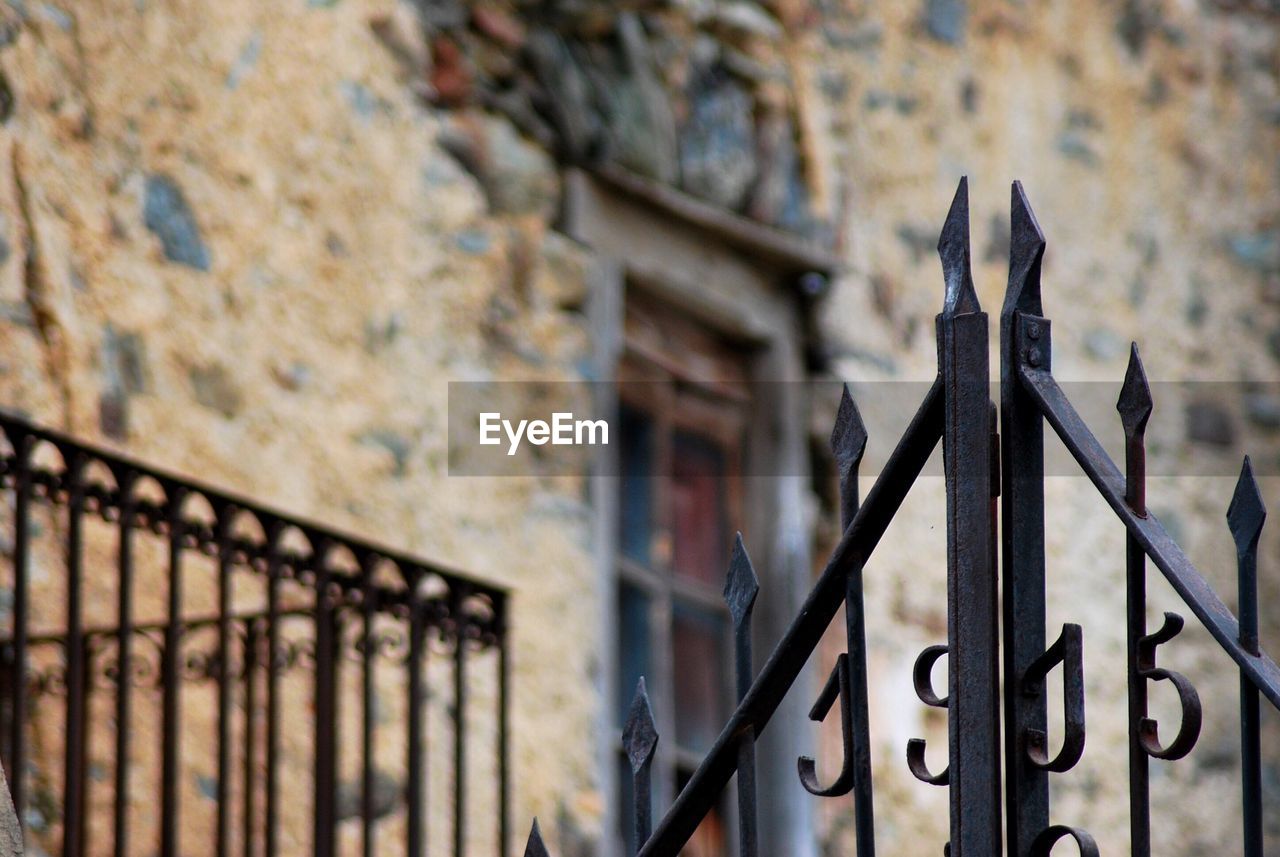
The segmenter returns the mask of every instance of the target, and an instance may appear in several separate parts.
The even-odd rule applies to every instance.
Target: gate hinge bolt
[[[1040,324],[1037,322],[1029,322],[1026,330],[1027,336],[1031,339],[1035,340],[1040,338],[1042,332]]]
[[[1040,349],[1034,347],[1027,350],[1027,362],[1033,367],[1039,367],[1042,362],[1042,353]]]

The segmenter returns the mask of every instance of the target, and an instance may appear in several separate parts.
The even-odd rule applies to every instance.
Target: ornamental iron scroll
[[[947,639],[923,650],[912,674],[920,702],[948,711],[948,765],[938,774],[925,765],[923,739],[909,741],[905,762],[917,779],[949,789],[950,839],[936,847],[951,857],[1045,857],[1066,839],[1085,857],[1098,857],[1098,844],[1085,828],[1051,821],[1049,778],[1072,769],[1087,751],[1082,627],[1069,621],[1053,644],[1046,639],[1044,425],[1055,432],[1126,531],[1128,726],[1131,855],[1150,857],[1149,760],[1179,760],[1194,746],[1202,722],[1201,700],[1187,677],[1157,664],[1158,647],[1172,644],[1186,620],[1172,612],[1154,633],[1146,628],[1146,569],[1154,563],[1192,615],[1239,668],[1244,810],[1240,828],[1246,857],[1262,855],[1262,803],[1259,713],[1262,700],[1280,710],[1280,669],[1258,641],[1257,546],[1265,511],[1247,458],[1227,518],[1237,548],[1239,619],[1231,612],[1146,506],[1146,427],[1154,404],[1135,344],[1117,405],[1125,437],[1124,470],[1115,464],[1052,375],[1051,324],[1041,304],[1041,274],[1046,241],[1019,182],[1012,189],[1009,279],[999,320],[1000,405],[988,400],[988,319],[979,304],[971,273],[967,181],[961,180],[938,244],[945,286],[943,308],[937,319],[938,374],[863,503],[858,496],[858,469],[868,437],[856,405],[846,387],[831,438],[839,480],[843,535],[794,619],[757,673],[742,642],[758,583],[743,587],[745,551],[739,536],[726,590],[737,633],[738,705],[673,803],[650,830],[651,796],[634,756],[638,857],[676,857],[736,773],[739,802],[739,855],[756,854],[754,746],[843,604],[847,641],[809,715],[820,722],[838,707],[842,742],[841,771],[829,787],[820,783],[813,758],[801,757],[797,769],[802,789],[824,798],[852,795],[858,857],[874,856],[875,842],[867,696],[867,638],[862,583],[866,563],[937,444],[942,442],[947,502]],[[1147,710],[1148,684],[1165,681],[1177,689],[1181,721],[1162,730]],[[1060,665],[1063,685],[1062,749],[1050,756],[1046,681]],[[628,729],[656,742],[642,684]],[[525,857],[550,855],[535,820]],[[936,691],[931,673],[945,654],[948,666],[946,693]]]

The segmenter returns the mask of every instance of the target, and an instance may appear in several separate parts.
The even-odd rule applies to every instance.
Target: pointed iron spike
[[[1117,409],[1121,417],[1123,427],[1127,438],[1135,438],[1144,434],[1146,426],[1153,409],[1153,402],[1149,385],[1136,343],[1131,343],[1130,359],[1117,404]]]
[[[630,708],[623,732],[623,742],[633,773],[637,773],[651,761],[659,738],[654,722],[654,718],[647,694],[644,678],[642,676],[637,685],[636,693]]]
[[[1006,314],[1015,310],[1037,315],[1043,314],[1041,296],[1041,267],[1046,241],[1020,181],[1015,181],[1012,186],[1011,198],[1011,233],[1008,283],[1003,310]]]
[[[847,382],[843,387],[842,395],[836,419],[830,439],[830,447],[839,467],[841,481],[845,479],[849,473],[856,470],[864,454],[868,438],[868,434],[859,410]]]
[[[736,535],[723,594],[731,614],[735,627],[741,626],[751,612],[760,588],[759,582],[739,531]]]
[[[524,857],[549,857],[549,853],[543,841],[540,830],[537,818],[535,816],[527,842]]]
[[[955,195],[939,238],[938,249],[942,264],[946,289],[942,314],[947,316],[980,311],[971,273],[968,190],[967,177],[963,177],[960,181]]]
[[[1242,468],[1234,493],[1227,512],[1227,519],[1239,555],[1243,556],[1256,548],[1257,541],[1266,518],[1266,509],[1255,479],[1249,457],[1245,456]]]

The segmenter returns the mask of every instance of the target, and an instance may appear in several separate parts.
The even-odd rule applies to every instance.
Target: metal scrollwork
[[[1095,840],[1088,832],[1081,829],[1063,825],[1053,825],[1040,832],[1032,842],[1030,857],[1049,857],[1057,843],[1063,839],[1070,838],[1076,842],[1081,857],[1100,857],[1100,853]]]
[[[916,660],[913,671],[913,682],[916,693],[921,702],[930,707],[946,709],[948,705],[948,696],[940,696],[934,691],[932,683],[932,670],[937,661],[950,652],[948,646],[939,644],[930,646],[923,650]],[[909,740],[907,747],[907,760],[910,771],[919,780],[928,784],[941,786],[948,785],[950,780],[950,767],[935,775],[929,771],[925,758],[926,740],[917,738]]]
[[[1079,762],[1085,747],[1085,714],[1082,629],[1078,624],[1066,623],[1057,641],[1029,665],[1023,677],[1021,692],[1030,699],[1038,697],[1044,692],[1047,675],[1058,663],[1063,665],[1064,699],[1064,741],[1061,751],[1051,760],[1048,755],[1048,736],[1044,730],[1028,728],[1023,731],[1024,749],[1034,767],[1057,773],[1068,771]]]
[[[820,786],[817,776],[815,759],[803,755],[798,760],[798,773],[802,786],[812,795],[824,797],[838,797],[850,793],[854,784],[854,767],[855,763],[848,658],[847,653],[841,653],[821,693],[809,713],[810,720],[821,723],[839,698],[842,733],[843,759],[841,771],[837,778],[829,787]]]
[[[1142,637],[1138,643],[1138,676],[1150,681],[1170,681],[1178,693],[1182,712],[1182,718],[1175,738],[1165,747],[1159,742],[1157,721],[1150,717],[1143,717],[1139,722],[1139,740],[1145,752],[1154,758],[1165,760],[1176,760],[1185,757],[1194,747],[1198,739],[1202,723],[1202,707],[1197,691],[1183,674],[1156,666],[1156,648],[1172,639],[1183,629],[1184,621],[1177,613],[1165,612],[1163,625],[1156,632]]]

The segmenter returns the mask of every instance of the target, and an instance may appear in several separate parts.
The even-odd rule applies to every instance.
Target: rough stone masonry
[[[931,376],[941,284],[933,243],[956,178],[972,175],[976,277],[983,306],[994,312],[1003,291],[1008,182],[1023,179],[1050,239],[1044,284],[1059,377],[1118,386],[1130,339],[1139,339],[1151,378],[1203,381],[1190,401],[1157,400],[1150,438],[1176,458],[1232,462],[1241,449],[1275,462],[1280,413],[1280,7],[1266,0],[848,0],[553,2],[409,0],[6,0],[0,17],[0,404],[155,462],[492,578],[514,588],[514,819],[538,815],[557,855],[598,854],[604,814],[593,733],[605,727],[595,620],[574,607],[594,585],[591,515],[579,479],[450,480],[446,475],[446,380],[582,379],[593,347],[582,308],[591,286],[591,252],[554,231],[562,164],[613,164],[755,220],[833,245],[847,265],[817,313],[826,377],[863,381],[921,380]],[[910,779],[901,758],[908,737],[942,737],[946,725],[915,701],[908,678],[914,653],[946,632],[943,606],[919,579],[942,581],[940,490],[918,490],[867,572],[879,828],[885,853],[919,853],[917,842],[945,840],[945,796]],[[1122,535],[1079,479],[1049,482],[1049,524],[1051,624],[1084,623],[1090,727],[1083,765],[1055,784],[1055,815],[1091,828],[1105,853],[1121,852],[1125,836]],[[1210,709],[1199,749],[1153,775],[1158,853],[1217,854],[1233,839],[1235,812],[1199,795],[1235,796],[1235,723],[1211,702],[1236,687],[1225,662],[1191,632],[1169,657],[1197,681]],[[1223,593],[1231,592],[1230,544],[1223,520],[1232,478],[1153,478],[1148,497]],[[848,805],[825,801],[821,834],[831,853],[849,853]],[[1264,603],[1280,604],[1280,542],[1274,528],[1263,540]],[[48,847],[56,809],[25,819],[36,845]],[[211,774],[196,763],[184,773],[197,793]],[[1174,609],[1174,595],[1153,585],[1153,609]],[[1263,494],[1280,499],[1278,479],[1262,478]],[[1264,636],[1280,642],[1275,608]]]

